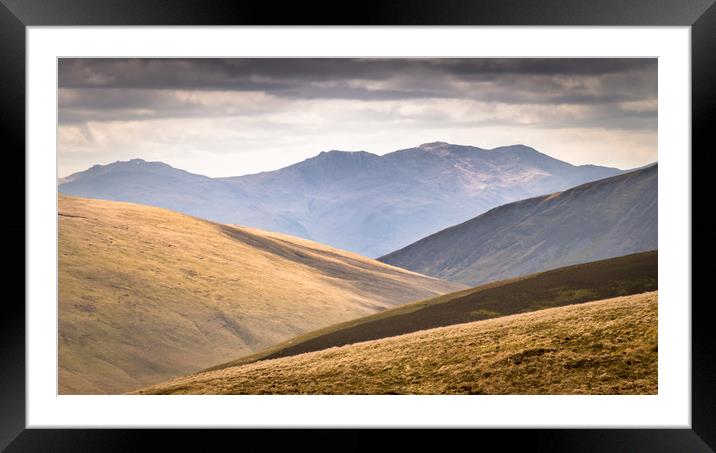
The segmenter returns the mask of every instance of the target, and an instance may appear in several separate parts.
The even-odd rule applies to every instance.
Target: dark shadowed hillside
[[[409,246],[380,258],[384,262],[428,275],[472,285],[538,272],[563,266],[587,262],[644,251],[657,249],[658,179],[658,166],[654,165],[636,171],[589,183],[561,192],[520,201],[501,206],[466,222],[435,233]]]

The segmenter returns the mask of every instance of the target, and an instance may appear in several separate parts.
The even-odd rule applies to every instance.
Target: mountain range
[[[293,165],[273,171],[234,177],[214,178],[193,174],[159,162],[147,162],[140,159],[95,166],[59,180],[59,191],[68,195],[138,203],[170,209],[217,222],[243,225],[293,235],[372,257],[380,256],[403,247],[431,233],[467,220],[497,206],[514,201],[567,189],[576,185],[620,174],[620,169],[587,165],[576,166],[553,158],[527,146],[517,145],[489,149],[436,142],[381,155],[364,152],[327,151]]]
[[[580,185],[568,190],[523,200],[500,206],[470,220],[435,233],[399,250],[378,259],[383,262],[424,274],[452,281],[475,285],[555,268],[658,249],[658,165],[654,164],[638,170]]]

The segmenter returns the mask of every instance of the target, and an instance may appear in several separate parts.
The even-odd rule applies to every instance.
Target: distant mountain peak
[[[322,151],[317,155],[307,159],[304,162],[313,160],[318,158],[323,159],[329,158],[350,159],[358,159],[368,157],[380,157],[375,154],[369,152],[363,151],[350,151],[332,150],[327,151]]]
[[[164,162],[160,161],[148,161],[144,159],[140,158],[134,158],[129,160],[123,161],[120,160],[103,166],[104,167],[125,167],[134,165],[135,166],[160,167],[165,168],[169,168],[176,169],[168,164]]]
[[[138,165],[150,163],[168,165],[158,161],[156,162],[148,162],[141,158],[134,158],[127,160],[118,160],[107,164],[101,165],[103,164],[96,164],[89,168],[92,169],[97,169],[117,167],[125,166],[130,165]]]
[[[459,149],[478,150],[482,150],[482,148],[469,145],[463,145],[453,144],[441,141],[435,141],[437,142],[424,143],[418,146],[417,149],[430,150],[442,150]],[[510,145],[502,146],[491,149],[490,151],[505,151],[542,154],[534,148],[524,144],[520,143]]]
[[[536,149],[527,145],[519,143],[519,144],[508,145],[504,146],[497,147],[492,149],[492,151],[516,151],[535,152],[540,153]]]
[[[174,177],[187,177],[195,180],[198,179],[205,180],[210,178],[200,175],[193,174],[160,161],[149,161],[139,158],[132,159],[123,161],[121,160],[103,165],[97,164],[83,171],[77,172],[60,179],[60,184],[65,186],[66,193],[73,194],[67,185],[73,183],[80,184],[84,177],[92,179],[106,177],[110,175],[127,174],[131,174],[141,178],[141,175],[160,175]],[[83,196],[89,195],[80,190],[76,195]],[[128,176],[127,181],[131,180],[132,176]]]
[[[449,143],[440,141],[436,141],[436,142],[425,143],[418,146],[418,148],[428,149],[445,147],[450,145]]]
[[[138,165],[148,163],[147,161],[141,158],[135,158],[127,160],[119,160],[103,165],[97,164],[90,168],[99,168],[117,166],[132,164]],[[156,163],[164,163],[158,161]]]
[[[473,150],[473,147],[450,144],[449,143],[437,141],[438,142],[425,143],[408,151],[413,151],[417,150],[431,155],[446,158],[450,158],[458,154],[464,153],[465,151],[469,152]]]
[[[365,151],[349,151],[337,150],[333,149],[333,150],[326,151],[322,151],[318,154],[321,155],[351,155],[372,154]]]

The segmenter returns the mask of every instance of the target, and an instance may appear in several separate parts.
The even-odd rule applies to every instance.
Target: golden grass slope
[[[333,325],[295,337],[256,353],[222,364],[211,366],[207,371],[241,365],[259,360],[278,358],[350,344],[400,335],[428,329],[556,307],[653,291],[658,289],[658,251],[651,251],[556,269],[488,284],[402,305],[379,313]]]
[[[59,393],[120,393],[205,368],[244,353],[253,352],[302,333],[353,318],[364,316],[403,303],[451,291],[464,287],[393,267],[361,256],[286,235],[213,223],[162,209],[133,204],[59,196]]]
[[[417,332],[399,336],[196,374],[151,387],[138,392],[144,394],[657,394],[657,291],[648,293],[544,310]]]

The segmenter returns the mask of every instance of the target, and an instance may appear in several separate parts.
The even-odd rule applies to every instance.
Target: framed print
[[[3,2],[3,108],[12,167],[24,166],[25,182],[4,178],[11,213],[5,227],[8,238],[24,236],[24,304],[8,303],[2,331],[4,371],[2,440],[9,450],[132,449],[145,438],[168,434],[156,428],[341,428],[330,435],[354,450],[366,445],[370,428],[482,428],[481,434],[500,440],[504,428],[517,429],[512,445],[541,443],[556,451],[711,451],[715,444],[712,340],[705,303],[695,297],[691,247],[693,230],[702,232],[697,254],[709,254],[714,221],[708,207],[708,187],[692,173],[707,166],[709,138],[716,15],[712,2],[616,3],[597,8],[578,2],[453,2],[409,7],[392,1],[350,16],[311,16],[312,8],[276,13],[256,4],[202,6],[180,1],[172,11],[146,4],[63,2]],[[21,266],[10,266],[6,281],[19,284]],[[188,431],[171,431],[178,441],[191,442]],[[7,247],[21,257],[19,240],[9,239]],[[24,208],[15,194],[24,186]]]

